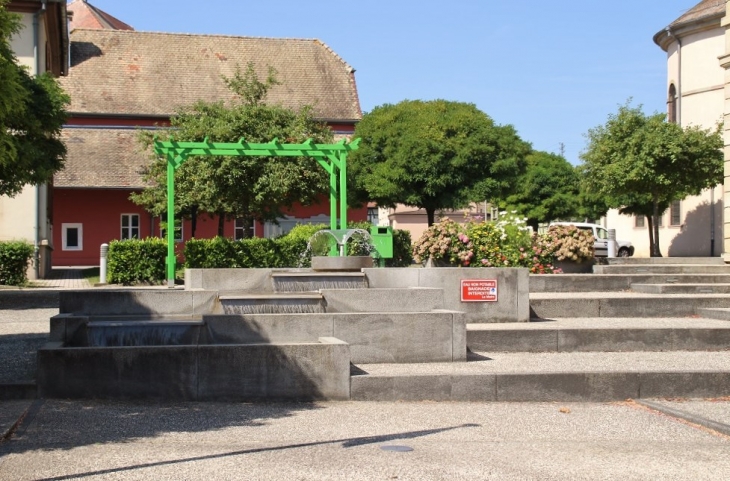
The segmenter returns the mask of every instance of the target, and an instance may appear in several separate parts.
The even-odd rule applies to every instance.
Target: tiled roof
[[[265,80],[268,66],[275,67],[280,85],[272,86],[266,102],[294,108],[312,104],[316,117],[325,120],[360,120],[361,113],[354,76],[354,70],[321,41],[312,39],[286,39],[159,33],[118,30],[75,29],[71,35],[71,67],[69,75],[60,82],[71,98],[70,113],[145,115],[172,115],[178,107],[204,101],[231,100],[233,95],[223,82],[222,76],[232,77],[237,66],[244,70],[249,62],[253,62],[260,78]]]
[[[725,8],[726,0],[702,0],[702,1],[690,9],[669,25],[672,27],[677,27],[691,22],[718,15],[721,15],[725,13]]]
[[[148,154],[143,152],[141,145],[137,140],[138,131],[133,129],[65,128],[62,133],[62,137],[67,147],[67,158],[64,169],[54,175],[54,186],[60,188],[78,187],[121,188],[141,188],[145,186],[142,177],[143,169],[152,162]]]
[[[69,25],[69,30],[73,30],[77,28],[102,29],[135,30],[131,26],[90,4],[85,0],[75,0],[67,5],[67,11],[72,14]]]

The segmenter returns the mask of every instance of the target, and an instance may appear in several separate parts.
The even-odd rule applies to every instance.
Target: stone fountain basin
[[[314,342],[214,343],[201,320],[117,320],[87,320],[75,329],[69,341],[51,341],[39,350],[37,380],[39,396],[45,398],[155,399],[175,401],[337,400],[350,399],[350,349],[347,343],[331,337],[321,337]]]

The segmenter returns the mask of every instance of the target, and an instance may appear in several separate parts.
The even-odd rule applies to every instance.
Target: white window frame
[[[62,223],[62,251],[83,251],[83,223]],[[67,246],[67,233],[68,229],[77,229],[78,233],[78,246]]]
[[[642,215],[636,215],[635,218],[634,227],[639,228],[644,228],[645,226],[646,221],[646,217]]]
[[[129,232],[130,235],[125,239],[130,239],[134,238],[139,239],[141,238],[140,224],[141,220],[140,215],[136,213],[123,213],[120,217],[120,240],[125,240],[124,232],[126,228]],[[134,228],[131,221],[133,217],[137,217],[137,227],[136,227],[138,234],[135,238],[131,234],[131,230]],[[123,220],[125,216],[129,217],[129,222],[127,227],[123,227]]]
[[[244,226],[239,222],[243,220],[240,218],[236,218],[234,221],[234,231],[233,240],[239,240],[244,238],[243,234]],[[256,238],[256,220],[254,219],[251,226],[252,236]],[[239,231],[241,231],[241,237],[238,236]]]
[[[669,212],[669,219],[670,226],[676,227],[681,225],[681,201],[676,200],[671,202]],[[676,212],[677,222],[673,222]]]
[[[177,243],[181,243],[183,242],[184,234],[184,220],[180,219],[175,219],[175,223],[180,222],[180,236],[178,239],[177,237],[173,240]],[[162,218],[159,225],[160,238],[167,240],[166,239],[166,234],[162,224]]]

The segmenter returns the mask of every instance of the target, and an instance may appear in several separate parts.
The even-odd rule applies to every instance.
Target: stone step
[[[357,291],[342,289],[324,289],[320,291],[325,300],[327,312],[425,312],[444,308],[444,291],[439,288],[414,287],[412,288],[376,288],[362,289]]]
[[[691,283],[687,284],[631,284],[631,290],[638,292],[652,294],[671,294],[708,293],[725,294],[730,293],[730,283]]]
[[[460,363],[411,364],[359,364],[353,368],[351,379],[351,399],[366,401],[475,401],[554,402],[600,402],[642,398],[671,397],[718,397],[730,395],[730,352],[719,352],[649,352],[595,353],[470,353],[470,362]]]
[[[730,323],[720,320],[689,318],[565,318],[538,322],[489,324],[467,324],[467,346],[471,351],[486,352],[615,352],[638,351],[685,351],[702,350],[711,351],[730,350]]]
[[[705,283],[730,284],[730,274],[660,274],[644,273],[642,274],[563,274],[559,275],[547,274],[540,275],[536,274],[530,275],[529,286],[531,293],[542,292],[587,292],[622,291],[629,290],[635,284],[690,284]]]
[[[281,294],[258,294],[236,295],[219,295],[219,301],[224,314],[275,314],[298,313],[325,313],[325,304],[323,296],[318,293],[293,293]]]
[[[730,308],[699,308],[698,311],[699,316],[709,319],[715,319],[725,321],[730,321]]]
[[[318,291],[321,289],[353,289],[368,288],[368,283],[365,274],[361,272],[312,272],[314,271],[302,272],[276,271],[271,274],[274,291],[279,293],[290,292],[307,292]]]
[[[530,293],[530,300],[531,316],[544,319],[567,318],[624,317],[622,318],[641,317],[653,318],[660,317],[688,317],[698,315],[701,308],[730,308],[730,295],[718,294],[681,294],[661,295],[632,292],[575,292],[571,293]]]
[[[611,265],[648,265],[677,264],[714,265],[725,265],[723,257],[656,257],[652,258],[632,257],[616,257],[614,258],[602,258],[601,263]]]
[[[662,274],[730,274],[730,265],[710,264],[657,264],[655,265],[641,264],[639,265],[593,265],[593,274],[639,274],[643,273]]]

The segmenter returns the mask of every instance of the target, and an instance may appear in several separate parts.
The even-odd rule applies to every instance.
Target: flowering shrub
[[[557,273],[562,271],[553,265],[554,260],[572,260],[578,262],[593,258],[593,235],[589,232],[580,230],[573,226],[552,226],[545,235],[533,234],[526,224],[526,220],[511,213],[502,212],[497,222],[471,222],[464,226],[446,218],[430,227],[413,246],[413,257],[416,262],[423,262],[429,258],[464,267],[528,267],[531,273]]]
[[[434,260],[465,266],[470,265],[473,254],[473,246],[468,236],[461,225],[447,217],[429,227],[413,245],[413,257],[416,262],[420,263],[430,258]]]
[[[590,231],[578,228],[572,225],[552,225],[548,230],[543,241],[545,245],[549,246],[555,259],[560,261],[567,260],[580,263],[594,258],[594,236]]]

